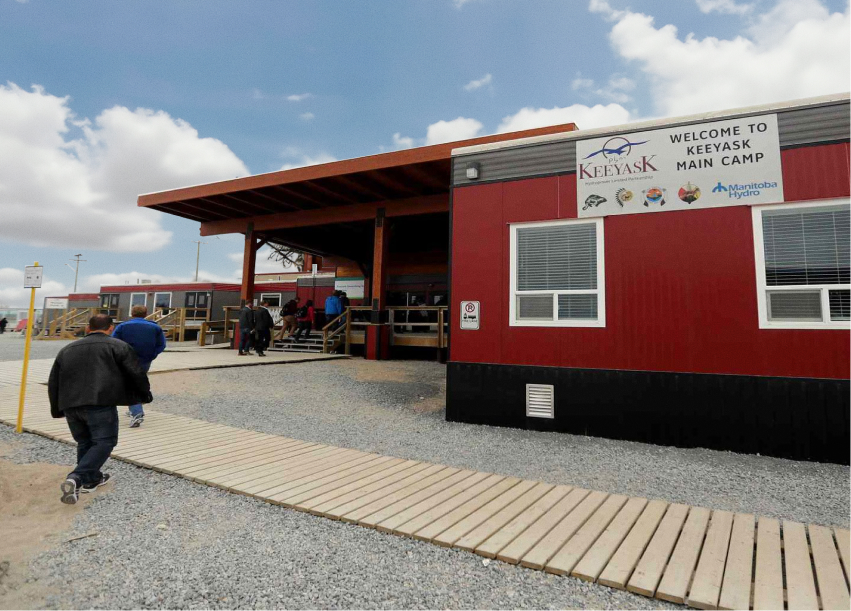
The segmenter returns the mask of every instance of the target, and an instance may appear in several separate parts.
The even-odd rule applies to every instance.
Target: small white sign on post
[[[41,288],[43,275],[43,266],[26,266],[25,271],[24,288]]]
[[[480,326],[480,301],[461,301],[461,307],[460,328],[468,330],[478,330]]]
[[[45,301],[44,308],[48,310],[52,309],[59,310],[63,310],[68,308],[68,298],[46,298]]]

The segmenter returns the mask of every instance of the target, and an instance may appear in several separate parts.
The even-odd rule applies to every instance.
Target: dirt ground
[[[28,566],[31,559],[41,552],[59,548],[68,542],[68,532],[75,518],[85,507],[90,500],[84,496],[74,507],[58,503],[60,494],[59,485],[68,473],[68,466],[43,463],[19,464],[3,459],[14,448],[9,444],[2,444],[0,448],[0,543],[0,609],[24,609],[39,608],[44,597],[51,593],[29,570]]]

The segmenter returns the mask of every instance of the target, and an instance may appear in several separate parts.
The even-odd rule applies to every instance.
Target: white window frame
[[[131,293],[130,305],[131,309],[134,305],[133,301],[135,297],[140,295],[143,296],[144,300],[141,304],[137,304],[139,305],[143,305],[147,307],[147,293],[143,292],[141,293]]]
[[[165,307],[170,309],[172,306],[172,292],[154,292],[153,296],[152,309],[154,310]],[[169,304],[166,306],[157,306],[157,295],[169,295]]]
[[[752,206],[752,213],[756,271],[756,292],[758,309],[759,329],[851,329],[851,321],[830,321],[829,290],[851,289],[851,285],[845,284],[799,285],[767,286],[766,279],[764,240],[762,221],[762,212],[780,209],[789,209],[822,208],[834,205],[848,205],[851,199],[835,199],[756,206]],[[793,291],[820,290],[823,321],[773,321],[768,319],[768,292]]]
[[[554,221],[514,223],[509,224],[510,244],[509,254],[510,269],[509,325],[513,327],[595,327],[602,328],[606,326],[605,294],[604,235],[604,217],[588,219],[570,219]],[[538,227],[557,226],[596,223],[597,288],[593,290],[577,290],[517,291],[517,229],[533,226]],[[552,294],[554,302],[553,313],[557,312],[557,296],[561,294],[597,294],[597,319],[590,319],[554,320],[550,321],[542,320],[517,320],[517,295],[534,295],[536,294]]]
[[[282,307],[283,304],[281,303],[282,299],[282,293],[260,293],[260,304],[269,297],[278,297],[279,306],[269,306],[272,307]]]

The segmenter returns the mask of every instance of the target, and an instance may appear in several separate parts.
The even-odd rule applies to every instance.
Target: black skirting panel
[[[450,362],[447,366],[447,420],[528,429],[553,431],[682,447],[699,447],[804,460],[849,464],[849,380],[842,380],[657,372],[580,369]],[[526,383],[554,385],[555,419],[526,417]]]

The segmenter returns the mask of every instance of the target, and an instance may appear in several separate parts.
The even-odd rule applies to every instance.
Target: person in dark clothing
[[[312,300],[307,300],[306,304],[298,310],[296,316],[297,316],[298,328],[294,336],[294,342],[298,343],[300,341],[303,330],[305,333],[305,337],[309,338],[315,318],[315,311]]]
[[[0,320],[0,334],[6,333],[5,332],[5,330],[8,324],[8,320],[4,317]]]
[[[131,308],[131,319],[121,323],[114,330],[112,336],[125,342],[132,346],[138,357],[141,368],[147,374],[154,359],[165,350],[166,341],[163,329],[155,322],[146,320],[147,308],[143,305],[136,305]],[[144,422],[144,411],[141,404],[134,404],[129,407],[130,423],[130,428],[137,428]]]
[[[297,321],[295,315],[299,307],[300,297],[296,297],[285,304],[282,311],[282,328],[278,339],[283,340],[286,334],[292,336],[295,332],[297,328]]]
[[[239,348],[239,356],[250,354],[251,342],[255,327],[255,313],[251,303],[247,301],[239,311],[239,331],[240,335]]]
[[[62,348],[55,359],[48,381],[48,391],[51,414],[54,418],[66,418],[71,433],[77,444],[77,464],[61,485],[63,503],[76,504],[80,492],[91,492],[109,481],[110,475],[100,471],[118,440],[118,419],[117,406],[152,402],[148,378],[141,368],[135,351],[129,344],[109,336],[113,329],[112,318],[104,314],[97,314],[90,319],[86,336]]]
[[[262,357],[265,356],[265,352],[271,342],[271,332],[274,326],[274,320],[268,308],[268,301],[263,301],[255,313],[256,351],[258,356]]]

